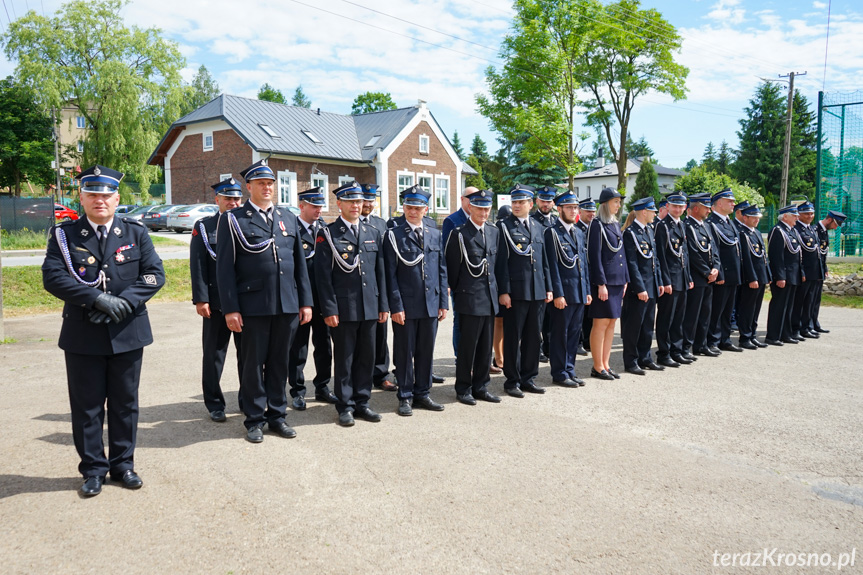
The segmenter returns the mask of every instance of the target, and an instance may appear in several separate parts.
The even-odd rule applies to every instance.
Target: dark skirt
[[[608,299],[603,301],[598,298],[598,285],[592,285],[591,290],[592,300],[591,305],[587,306],[590,318],[611,318],[616,319],[620,317],[621,313],[624,285],[607,285],[608,295]]]

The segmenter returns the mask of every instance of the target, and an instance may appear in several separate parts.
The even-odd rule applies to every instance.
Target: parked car
[[[136,208],[136,206],[132,205],[118,205],[115,211],[115,214],[126,214],[131,210]]]
[[[60,221],[79,220],[79,215],[75,211],[61,204],[54,204],[55,220]]]
[[[181,233],[192,230],[195,222],[201,218],[218,213],[218,207],[214,204],[194,204],[169,212],[167,219],[167,228],[177,233]]]
[[[149,212],[140,219],[150,231],[159,231],[159,230],[167,227],[167,213],[176,208],[181,208],[185,206],[169,205],[161,205],[154,210]]]
[[[136,206],[123,215],[124,217],[137,220],[142,222],[142,217],[148,213],[157,209],[162,206]]]

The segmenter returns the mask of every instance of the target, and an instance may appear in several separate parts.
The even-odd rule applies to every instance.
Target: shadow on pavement
[[[20,475],[13,475],[5,474],[0,476],[0,499],[6,498],[21,494],[30,493],[41,493],[65,491],[75,491],[81,486],[81,478],[77,476],[73,477],[51,478],[43,477],[32,477]]]

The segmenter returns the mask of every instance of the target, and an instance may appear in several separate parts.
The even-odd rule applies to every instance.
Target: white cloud
[[[826,9],[829,6],[826,3],[818,1],[814,1],[813,3],[813,7],[820,10]]]
[[[743,22],[745,18],[745,9],[739,8],[740,0],[720,0],[712,6],[712,10],[706,15],[706,18],[729,24],[739,24]]]

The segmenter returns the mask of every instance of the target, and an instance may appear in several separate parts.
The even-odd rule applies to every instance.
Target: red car
[[[67,207],[60,204],[54,204],[55,215],[55,219],[59,221],[78,220],[79,218],[78,214],[73,210]]]

